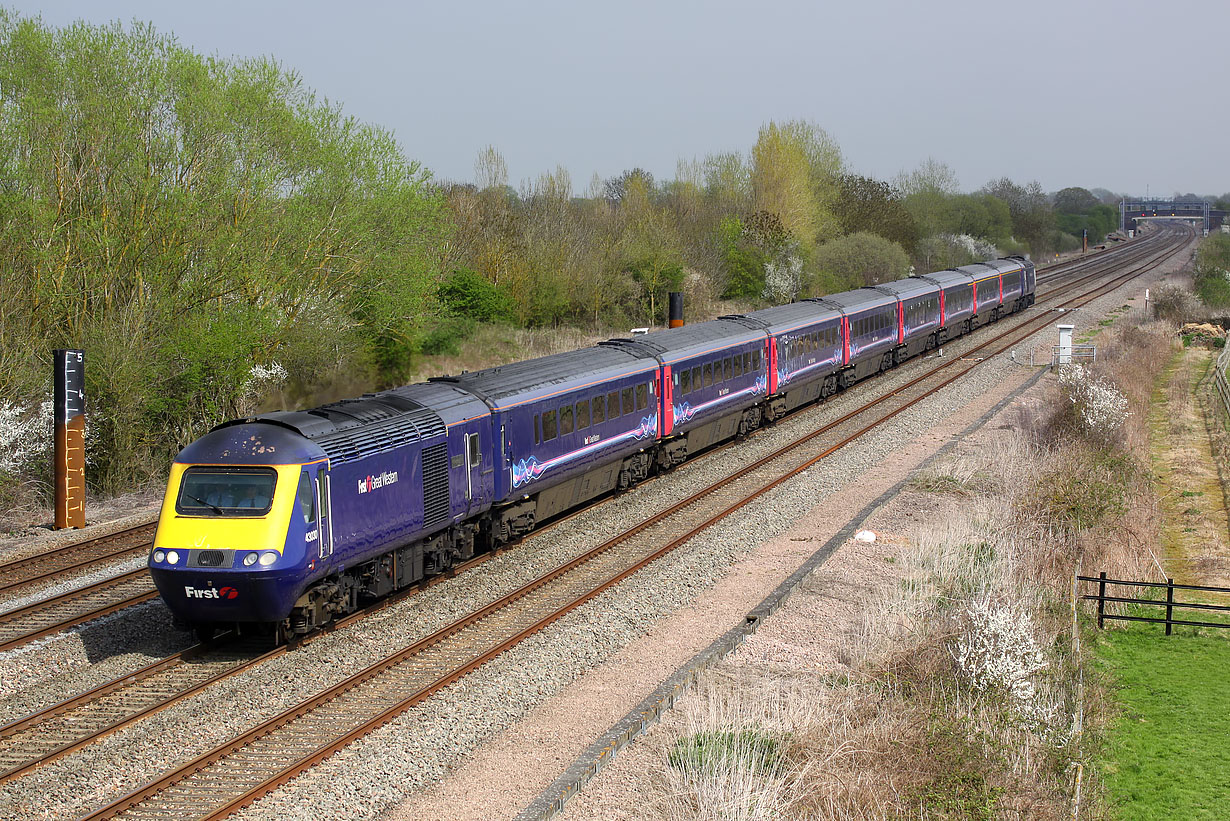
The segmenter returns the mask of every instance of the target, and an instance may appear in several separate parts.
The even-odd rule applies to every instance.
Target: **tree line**
[[[301,397],[341,384],[354,390],[398,384],[413,374],[417,357],[447,351],[482,321],[533,327],[577,325],[598,329],[662,323],[668,291],[685,290],[694,316],[818,295],[1007,253],[1043,254],[1074,247],[1080,227],[1108,231],[1103,201],[1081,188],[1048,197],[1037,184],[996,179],[974,193],[961,193],[952,169],[935,160],[886,182],[851,170],[836,142],[814,122],[765,123],[750,149],[680,162],[672,180],[635,168],[577,191],[562,167],[512,187],[504,159],[494,146],[479,153],[473,182],[437,181],[382,128],[357,121],[307,88],[298,74],[268,58],[229,60],[197,54],[149,26],[75,24],[59,28],[0,9],[0,428],[0,449],[29,438],[48,388],[51,349],[62,346],[87,349],[91,475],[98,487],[115,489],[160,476],[174,451],[222,419],[250,413],[270,387],[286,382]],[[0,458],[0,485],[11,489],[40,471]]]

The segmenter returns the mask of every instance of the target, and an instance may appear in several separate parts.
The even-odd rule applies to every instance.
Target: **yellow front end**
[[[183,474],[191,465],[175,463],[172,468],[160,514],[154,544],[156,549],[182,551],[211,549],[243,551],[276,551],[281,554],[284,548],[302,465],[273,465],[267,466],[278,474],[270,510],[261,516],[194,516],[181,514],[175,509]]]

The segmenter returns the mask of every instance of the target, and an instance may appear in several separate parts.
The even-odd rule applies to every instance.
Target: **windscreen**
[[[180,514],[199,516],[257,516],[266,514],[270,509],[276,481],[276,472],[267,468],[229,468],[191,467],[186,470],[182,478],[176,508]]]

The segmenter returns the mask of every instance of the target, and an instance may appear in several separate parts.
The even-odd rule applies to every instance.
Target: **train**
[[[220,629],[272,630],[282,640],[293,640],[373,601],[525,536],[540,523],[603,495],[630,487],[718,443],[743,436],[806,405],[1034,304],[1035,267],[1024,257],[1007,257],[602,343],[591,347],[400,387],[299,411],[277,411],[223,423],[181,450],[172,465],[147,566],[177,624],[207,638]]]

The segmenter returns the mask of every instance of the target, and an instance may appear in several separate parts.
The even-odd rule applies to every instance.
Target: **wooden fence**
[[[1227,381],[1225,374],[1227,367],[1230,362],[1230,344],[1220,350],[1221,351],[1215,361],[1214,376],[1214,384],[1221,399],[1222,407],[1230,418],[1230,385]]]
[[[1165,624],[1165,635],[1171,635],[1173,625],[1215,628],[1230,628],[1230,622],[1211,622],[1177,619],[1173,617],[1175,608],[1222,612],[1230,612],[1230,606],[1204,604],[1175,601],[1175,590],[1182,590],[1219,593],[1230,593],[1230,588],[1177,584],[1169,577],[1165,583],[1109,579],[1104,571],[1096,577],[1088,576],[1077,576],[1078,580],[1098,583],[1098,593],[1081,596],[1081,599],[1097,601],[1097,616],[1099,629],[1104,628],[1104,620],[1111,619]],[[1140,588],[1163,588],[1167,591],[1165,600],[1137,598],[1107,595],[1107,585]],[[1165,618],[1106,612],[1106,602],[1165,608]]]

